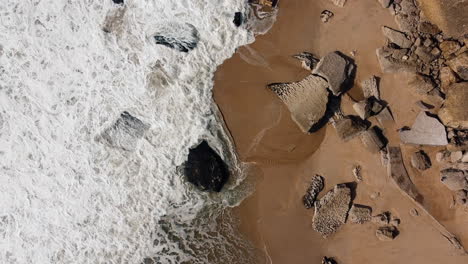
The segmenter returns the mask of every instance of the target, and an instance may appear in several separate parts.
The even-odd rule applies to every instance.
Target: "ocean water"
[[[236,48],[254,40],[254,31],[233,25],[234,12],[247,12],[247,3],[242,0],[127,0],[124,6],[113,4],[111,0],[1,0],[0,8],[0,263],[141,263],[144,258],[152,257],[155,263],[249,263],[252,259],[249,244],[232,232],[234,220],[225,209],[238,204],[252,189],[244,183],[246,166],[237,161],[229,136],[223,130],[218,111],[212,99],[213,75],[216,67],[233,54]],[[200,193],[180,175],[180,167],[186,159],[189,148],[206,139],[230,165],[233,175],[221,194]],[[134,139],[129,149],[116,148],[101,140],[103,131],[111,127],[125,110],[148,127],[143,137]],[[191,40],[193,28],[197,30],[198,46],[190,52],[183,52],[155,43],[153,36],[158,34]]]

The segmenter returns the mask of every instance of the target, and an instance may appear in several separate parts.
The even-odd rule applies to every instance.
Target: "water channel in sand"
[[[453,263],[466,263],[468,257],[458,256],[446,239],[438,232],[430,218],[424,214],[414,218],[409,212],[415,205],[407,198],[403,196],[387,177],[386,168],[381,165],[380,156],[368,153],[357,139],[345,144],[338,139],[334,130],[330,125],[311,135],[303,134],[292,120],[287,109],[277,97],[265,87],[268,83],[298,81],[308,74],[292,56],[305,50],[320,56],[337,49],[347,55],[356,50],[357,74],[354,87],[343,97],[342,106],[344,114],[354,114],[351,105],[354,100],[362,99],[360,82],[374,74],[381,77],[381,95],[389,104],[396,120],[382,125],[391,145],[400,145],[396,129],[405,125],[411,125],[419,111],[415,103],[419,99],[407,89],[404,75],[382,74],[374,51],[385,43],[380,27],[386,25],[396,28],[393,17],[374,0],[349,1],[344,8],[334,7],[329,0],[308,1],[298,0],[284,0],[281,4],[276,24],[266,35],[258,36],[253,44],[239,48],[236,54],[219,68],[215,76],[214,98],[221,110],[234,140],[241,159],[246,162],[253,162],[259,169],[256,175],[256,192],[235,209],[241,220],[241,230],[263,254],[261,259],[266,263],[319,263],[323,255],[335,257],[341,263],[442,263],[449,260]],[[400,234],[393,242],[379,242],[375,236],[375,226],[371,224],[355,225],[348,223],[333,236],[326,240],[310,228],[313,210],[306,210],[301,203],[301,199],[312,176],[317,173],[325,177],[325,192],[336,184],[355,181],[350,170],[355,163],[362,165],[364,181],[358,185],[356,198],[354,202],[371,206],[376,214],[387,210],[401,219]],[[432,215],[460,238],[462,243],[468,245],[468,229],[463,227],[468,217],[467,213],[450,207],[452,197],[450,192],[439,183],[438,164],[422,174],[409,166],[408,157],[417,147],[401,145],[408,172],[424,197],[426,207]],[[331,10],[335,15],[329,23],[323,24],[320,20],[320,13],[325,9]],[[434,159],[437,148],[425,147],[425,151]],[[371,194],[379,192],[380,196],[376,199],[371,199]],[[379,125],[375,119],[370,119],[375,125]]]

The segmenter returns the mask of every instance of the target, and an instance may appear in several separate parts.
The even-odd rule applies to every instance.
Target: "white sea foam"
[[[238,253],[233,245],[243,242],[234,236],[216,234],[222,222],[214,219],[224,218],[221,208],[237,204],[246,193],[239,190],[242,179],[235,176],[223,193],[214,195],[199,192],[179,175],[176,168],[185,161],[189,147],[206,138],[233,165],[237,164],[228,145],[222,144],[224,135],[217,122],[211,94],[213,74],[217,66],[234,53],[236,47],[253,41],[252,33],[233,25],[233,12],[247,10],[243,0],[127,0],[124,7],[119,7],[108,0],[1,0],[0,5],[0,201],[0,263],[139,263],[146,257],[155,257],[156,263],[239,263],[247,259],[228,260]],[[134,152],[110,147],[95,139],[126,110],[150,126],[144,138],[140,139]],[[197,47],[187,54],[154,43],[152,33],[170,29],[174,23],[187,23],[197,28],[200,39]],[[184,34],[175,26],[173,35]],[[238,173],[242,169],[234,166]]]

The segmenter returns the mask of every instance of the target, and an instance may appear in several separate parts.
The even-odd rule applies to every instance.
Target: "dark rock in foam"
[[[227,166],[220,156],[209,145],[206,141],[202,141],[199,145],[189,150],[188,159],[184,167],[184,173],[188,181],[198,187],[203,191],[209,191],[220,192],[222,188],[229,178],[229,171]]]
[[[199,34],[197,29],[193,25],[186,23],[170,23],[167,25],[162,26],[154,35],[155,43],[161,45],[177,50],[181,52],[188,52],[196,48],[198,44],[199,40]]]

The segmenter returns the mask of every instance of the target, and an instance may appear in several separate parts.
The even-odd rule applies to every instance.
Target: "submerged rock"
[[[439,112],[438,115],[444,124],[447,126],[460,129],[468,129],[468,81],[463,83],[458,83],[451,85],[448,89],[446,96],[446,100],[442,108]]]
[[[127,151],[133,151],[136,147],[138,142],[144,135],[149,128],[149,126],[137,118],[133,116],[128,112],[124,111],[116,121],[113,125],[108,128],[101,134],[101,138],[109,145],[116,148],[120,148]]]
[[[359,118],[360,117],[351,116],[347,116],[345,117],[340,119],[335,122],[334,126],[337,132],[338,137],[344,141],[348,141],[358,136],[363,132],[367,130],[368,126],[365,121]]]
[[[307,70],[310,71],[316,66],[319,61],[312,53],[306,52],[302,52],[302,53],[292,56],[300,61],[301,61],[302,67]]]
[[[453,191],[457,191],[463,189],[468,189],[468,174],[466,171],[458,169],[450,168],[441,171],[441,182],[449,189]]]
[[[372,208],[367,206],[362,205],[354,204],[351,208],[349,212],[349,219],[351,223],[353,223],[362,224],[371,220]]]
[[[424,151],[420,150],[420,151],[413,153],[412,157],[411,158],[411,163],[413,167],[421,171],[429,169],[432,166],[431,161],[429,157]]]
[[[209,191],[220,192],[222,188],[229,178],[229,169],[218,153],[213,150],[206,141],[202,141],[198,146],[189,150],[188,159],[184,166],[184,173],[188,181],[198,187],[203,191]]]
[[[444,146],[448,144],[446,131],[444,125],[439,122],[436,118],[429,116],[426,112],[422,111],[417,117],[411,129],[409,130],[402,130],[399,132],[401,141],[406,144],[423,145],[440,146]]]
[[[324,197],[315,203],[315,213],[313,217],[313,221],[312,226],[314,230],[320,233],[323,237],[327,237],[337,231],[337,229],[343,225],[346,221],[347,215],[350,208],[351,198],[351,192],[350,188],[343,184],[340,184],[335,186],[333,190],[329,191]]]
[[[324,179],[323,177],[319,175],[315,175],[312,179],[309,187],[306,192],[306,193],[303,197],[303,203],[306,209],[309,209],[313,207],[317,197],[319,193],[323,190],[324,186]]]
[[[351,82],[351,78],[354,73],[355,67],[352,61],[339,52],[335,51],[328,54],[320,60],[316,67],[313,71],[313,73],[323,77],[327,80],[329,84],[329,88],[334,95],[339,95],[347,88],[346,86]]]
[[[396,30],[389,27],[383,26],[382,29],[383,34],[393,43],[397,45],[402,48],[410,48],[413,44],[411,40],[407,38],[406,34],[402,32]]]
[[[182,23],[177,22],[173,23],[169,23],[166,25],[162,25],[158,30],[153,36],[156,44],[162,45],[182,52],[188,52],[196,48],[198,44],[199,40],[199,34],[197,29],[193,25],[186,23]]]
[[[308,133],[310,129],[322,119],[327,109],[328,97],[327,82],[319,76],[310,75],[301,81],[292,83],[280,83],[267,85],[273,91],[283,101],[290,111],[293,119],[298,125],[303,132]]]
[[[376,231],[376,236],[379,240],[384,241],[390,241],[394,240],[399,233],[396,227],[392,226],[385,226],[383,227],[379,227]]]

